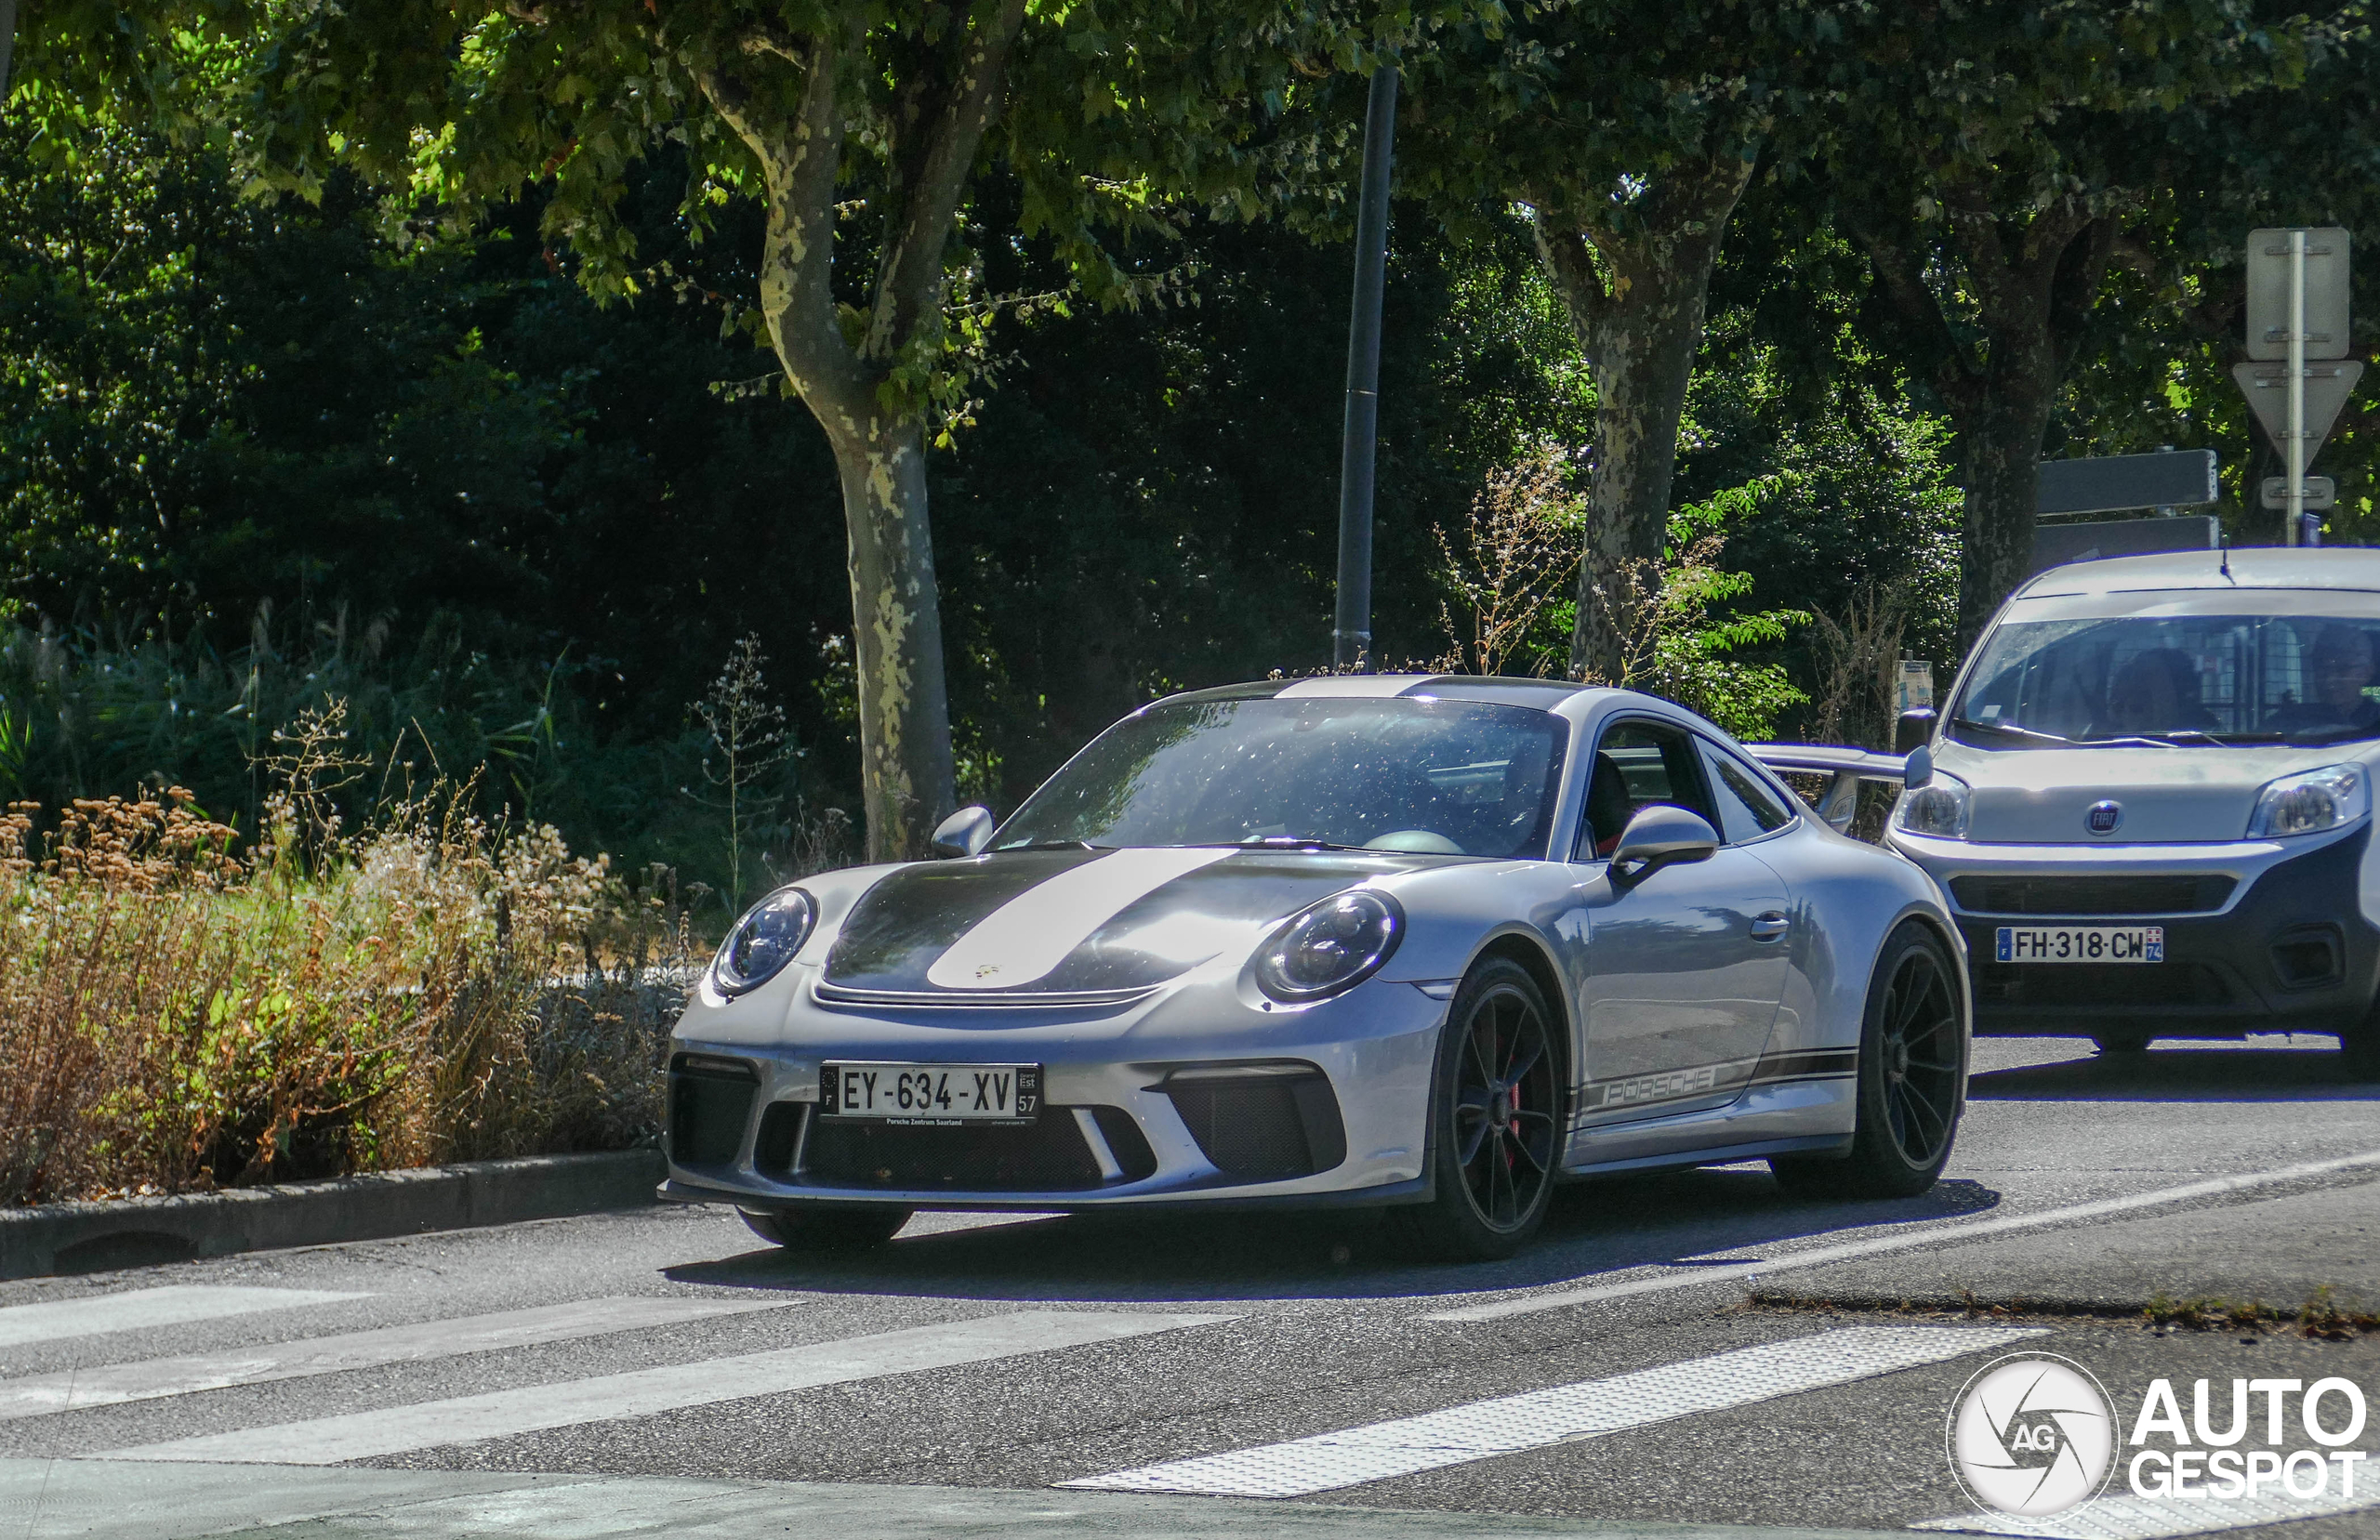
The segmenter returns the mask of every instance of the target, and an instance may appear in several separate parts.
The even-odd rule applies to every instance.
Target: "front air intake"
[[[1226,1176],[1249,1181],[1282,1180],[1329,1171],[1342,1163],[1346,1154],[1343,1123],[1328,1078],[1314,1065],[1300,1063],[1197,1066],[1173,1072],[1160,1085],[1207,1160]]]
[[[759,1086],[759,1075],[747,1063],[707,1055],[679,1055],[669,1067],[668,1135],[670,1159],[682,1165],[720,1165],[732,1164],[741,1152],[745,1129]]]

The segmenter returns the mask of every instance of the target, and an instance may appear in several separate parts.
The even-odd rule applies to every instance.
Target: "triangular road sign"
[[[2304,385],[2304,428],[2307,435],[2303,463],[2310,465],[2364,369],[2362,361],[2308,362]],[[2287,454],[2288,383],[2285,364],[2244,362],[2233,365],[2232,374],[2267,434],[2285,461]]]

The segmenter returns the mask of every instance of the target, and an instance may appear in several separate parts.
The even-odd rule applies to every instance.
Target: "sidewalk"
[[[0,1459],[0,1507],[16,1540],[482,1540],[490,1533],[560,1540],[667,1534],[677,1540],[740,1540],[833,1534],[837,1540],[1165,1540],[1246,1536],[1252,1540],[1419,1540],[1569,1535],[1606,1540],[1846,1540],[1873,1532],[1627,1523],[1394,1511],[1276,1502],[962,1488],[205,1465],[148,1466],[93,1461]]]
[[[1760,1298],[1856,1304],[1960,1304],[1969,1290],[1981,1303],[2099,1310],[2139,1309],[2160,1294],[2172,1300],[2220,1300],[2294,1310],[2326,1285],[2341,1309],[2380,1310],[2380,1179],[2263,1201],[2148,1214],[2076,1228],[1850,1261],[1782,1274],[1754,1285]]]

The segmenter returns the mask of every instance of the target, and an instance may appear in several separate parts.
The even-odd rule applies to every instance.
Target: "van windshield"
[[[1988,748],[2141,743],[2205,745],[2264,743],[2312,744],[2380,736],[2380,619],[2311,614],[2162,614],[2010,623],[1994,629],[1952,713],[1951,732],[1961,741]]]

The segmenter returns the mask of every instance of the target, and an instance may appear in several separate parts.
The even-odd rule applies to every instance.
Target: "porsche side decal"
[[[963,934],[928,968],[927,981],[941,989],[992,990],[1022,987],[1048,975],[1110,918],[1168,883],[1239,853],[1236,848],[1121,848],[1064,871],[1007,901]]]
[[[1581,1093],[1578,1111],[1582,1114],[1690,1099],[1726,1090],[1790,1081],[1837,1078],[1857,1074],[1858,1050],[1821,1050],[1805,1052],[1766,1054],[1757,1060],[1738,1060],[1686,1067],[1646,1075],[1588,1084]]]

